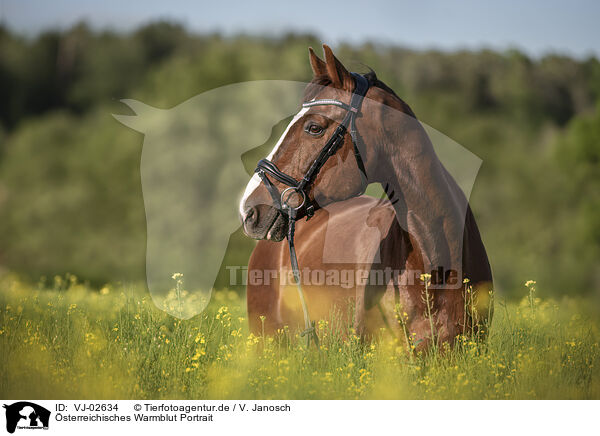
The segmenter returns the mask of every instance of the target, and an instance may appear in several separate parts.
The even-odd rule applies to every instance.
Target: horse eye
[[[310,124],[306,129],[307,132],[312,135],[318,135],[322,133],[324,129],[320,126],[316,124]]]

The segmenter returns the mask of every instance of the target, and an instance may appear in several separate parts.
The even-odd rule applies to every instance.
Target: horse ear
[[[311,46],[309,48],[309,58],[313,73],[315,77],[327,75],[326,65],[324,61],[319,58],[315,53]]]
[[[323,44],[323,48],[325,56],[327,73],[331,80],[334,87],[340,88],[348,91],[352,91],[354,85],[354,81],[351,75],[339,60],[334,55],[329,45]]]
[[[145,133],[148,127],[153,125],[156,120],[156,117],[165,111],[153,107],[132,99],[124,99],[120,101],[131,108],[136,115],[123,115],[113,114],[114,118],[126,126],[139,132]]]

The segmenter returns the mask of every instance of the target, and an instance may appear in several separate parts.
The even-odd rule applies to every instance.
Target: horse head
[[[267,158],[276,165],[279,170],[297,180],[302,179],[345,116],[347,109],[333,105],[320,105],[312,107],[303,107],[293,118]],[[307,191],[307,196],[320,207],[360,195],[364,190],[364,178],[357,164],[352,139],[348,129],[345,134],[343,143],[334,156],[326,161]],[[286,234],[287,220],[273,202],[272,197],[256,173],[249,183],[240,204],[240,217],[247,235],[256,239],[282,240]],[[303,99],[304,103],[316,100],[332,100],[349,104],[355,87],[355,80],[352,75],[335,56],[328,46],[324,44],[325,61],[321,59],[309,48],[309,57],[314,76],[306,88]],[[373,163],[372,148],[362,158]],[[275,181],[276,188],[281,192],[289,187]],[[362,120],[357,120],[357,125],[363,126]]]

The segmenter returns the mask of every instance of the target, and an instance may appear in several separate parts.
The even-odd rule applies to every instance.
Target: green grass
[[[187,321],[175,319],[155,307],[149,296],[136,287],[108,286],[99,291],[88,289],[71,277],[56,281],[52,289],[29,285],[6,275],[0,282],[0,305],[2,312],[0,331],[0,391],[3,398],[70,399],[188,398],[199,399],[344,399],[348,398],[455,399],[600,399],[600,360],[597,302],[582,299],[542,300],[529,296],[523,287],[523,301],[504,304],[501,298],[496,298],[495,315],[488,340],[480,343],[464,337],[452,351],[443,345],[437,354],[408,356],[405,345],[382,332],[381,338],[370,343],[362,343],[351,331],[339,332],[323,321],[318,324],[322,350],[304,350],[302,340],[285,329],[276,338],[248,335],[244,301],[232,292],[217,292],[205,313]]]

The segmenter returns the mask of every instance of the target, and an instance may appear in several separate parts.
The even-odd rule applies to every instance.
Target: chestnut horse
[[[307,197],[319,206],[311,219],[297,221],[295,241],[305,298],[311,318],[329,320],[335,311],[346,322],[353,324],[358,334],[368,338],[384,326],[398,334],[400,327],[396,317],[399,308],[405,326],[421,349],[431,345],[432,341],[453,343],[456,337],[477,324],[467,320],[463,279],[468,278],[477,306],[477,322],[482,323],[491,312],[489,296],[492,288],[492,276],[486,252],[476,223],[464,194],[437,157],[428,136],[409,106],[371,72],[364,76],[370,85],[354,122],[358,136],[344,133],[342,146],[325,163],[307,192]],[[248,316],[251,331],[272,333],[286,325],[295,329],[303,324],[300,300],[294,282],[289,279],[290,257],[284,239],[288,230],[288,217],[276,203],[270,188],[255,174],[249,183],[240,204],[240,212],[245,234],[259,240],[249,260],[247,294]],[[269,156],[270,162],[296,180],[300,181],[349,109],[331,104],[310,107],[310,102],[343,101],[347,106],[358,85],[355,78],[334,55],[328,46],[324,45],[325,61],[309,49],[309,56],[314,78],[305,90],[303,109],[294,117]],[[382,201],[364,195],[365,175],[368,182],[381,184],[390,200]],[[422,273],[431,274],[428,296],[424,298],[425,282],[419,279]],[[273,179],[272,184],[281,192],[288,187]],[[435,327],[432,333],[430,319]]]

